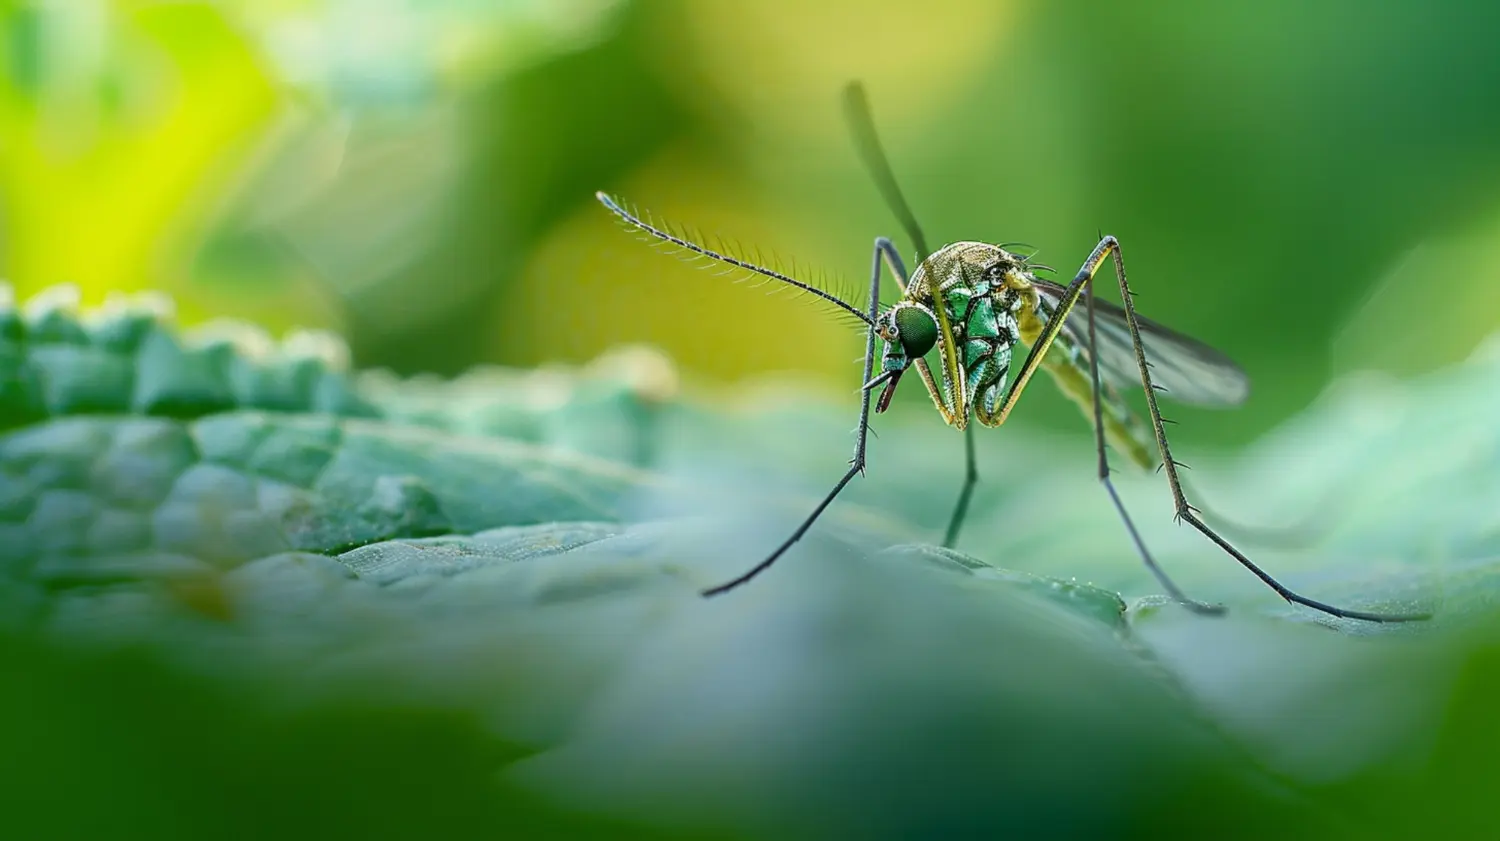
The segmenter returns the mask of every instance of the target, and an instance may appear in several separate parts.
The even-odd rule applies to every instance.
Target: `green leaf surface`
[[[45,302],[0,315],[8,358],[0,454],[0,684],[28,687],[0,701],[0,738],[21,746],[0,805],[32,837],[75,837],[101,825],[84,813],[56,817],[57,790],[96,790],[110,772],[133,778],[106,799],[116,836],[201,838],[212,815],[231,815],[245,835],[371,833],[370,804],[390,809],[386,837],[543,831],[612,837],[1382,837],[1421,827],[1464,831],[1463,772],[1486,762],[1462,737],[1500,748],[1500,732],[1469,711],[1493,681],[1500,440],[1493,423],[1500,355],[1486,354],[1421,383],[1348,382],[1237,461],[1202,464],[1193,481],[1244,523],[1285,524],[1311,507],[1325,518],[1301,548],[1244,545],[1258,562],[1309,595],[1372,610],[1434,609],[1435,621],[1403,628],[1336,621],[1285,604],[1202,538],[1173,524],[1160,477],[1119,474],[1122,493],[1159,560],[1190,593],[1231,606],[1228,619],[1197,618],[1162,600],[1092,476],[1091,452],[1076,438],[996,431],[980,439],[982,483],[959,551],[931,547],[957,491],[962,439],[928,416],[882,416],[868,473],[780,563],[750,585],[712,600],[697,593],[743,570],[783,537],[843,468],[855,407],[774,385],[729,395],[680,394],[666,361],[632,350],[583,370],[487,371],[447,383],[342,374],[333,352],[299,356],[285,345],[183,338],[138,304],[99,317]],[[174,812],[157,792],[178,786],[192,803]],[[42,740],[24,723],[41,717],[57,736]],[[280,804],[265,813],[224,804],[238,801]]]
[[[309,334],[295,337],[278,347],[252,326],[210,327],[183,337],[164,321],[172,303],[155,295],[114,299],[108,305],[85,315],[78,312],[76,288],[60,285],[38,294],[19,309],[13,306],[8,285],[0,293],[0,429],[15,428],[41,419],[89,414],[130,414],[192,418],[239,407],[366,416],[375,412],[351,390],[329,341]]]

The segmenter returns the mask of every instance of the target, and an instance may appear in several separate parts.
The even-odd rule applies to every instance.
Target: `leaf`
[[[463,814],[471,835],[504,831],[506,816],[591,832],[597,816],[653,837],[1174,836],[1374,837],[1404,821],[1388,781],[1452,738],[1445,702],[1490,678],[1497,536],[1488,513],[1498,497],[1492,354],[1419,384],[1351,383],[1234,465],[1205,465],[1202,483],[1240,519],[1273,523],[1336,487],[1350,500],[1314,548],[1251,553],[1308,593],[1372,608],[1437,607],[1429,627],[1381,629],[1324,621],[1284,605],[1205,541],[1170,526],[1158,477],[1120,475],[1121,488],[1157,558],[1195,594],[1231,603],[1229,619],[1202,620],[1161,601],[1092,476],[1088,447],[1008,429],[980,440],[984,476],[962,552],[928,546],[956,492],[961,440],[925,417],[883,417],[869,472],[775,567],[743,589],[706,601],[698,591],[738,573],[787,533],[842,465],[849,443],[849,410],[783,387],[679,397],[663,360],[639,355],[578,371],[492,372],[448,384],[342,374],[332,349],[310,358],[265,341],[205,344],[127,306],[109,319],[31,304],[23,315],[0,313],[14,366],[0,394],[24,393],[27,382],[74,382],[97,400],[12,402],[0,453],[0,670],[46,676],[43,710],[52,706],[69,767],[91,769],[112,756],[155,756],[119,801],[159,837],[201,837],[196,810],[168,829],[148,791],[183,784],[196,793],[315,811],[323,835],[366,827],[359,799],[342,786],[371,766],[401,828],[430,815]],[[312,804],[279,782],[300,766],[316,768],[334,792]],[[147,705],[141,688],[101,694],[121,673],[171,684],[170,703]],[[97,379],[50,357],[57,348],[83,348],[116,362]],[[387,782],[430,767],[446,769],[449,791]],[[1454,762],[1411,784],[1426,792],[1477,754],[1451,751]],[[172,383],[173,400],[137,400],[142,381]],[[116,753],[131,734],[152,734],[163,746]],[[27,741],[27,767],[50,768],[46,747]],[[46,823],[24,797],[10,821]],[[0,790],[36,791],[24,769]],[[1466,818],[1451,809],[1428,823],[1459,828]],[[215,761],[197,766],[186,746],[201,744]],[[383,746],[378,760],[345,744]]]
[[[12,690],[0,694],[0,737],[6,745],[6,762],[1,773],[6,834],[28,838],[188,839],[210,837],[330,837],[352,833],[375,838],[458,837],[477,831],[537,839],[624,839],[660,836],[620,821],[568,812],[511,786],[495,786],[488,769],[524,755],[526,750],[498,742],[475,716],[460,711],[401,709],[352,702],[339,707],[267,712],[143,652],[84,653],[0,635],[0,676]],[[379,804],[371,804],[372,789],[382,792]]]
[[[837,541],[817,540],[817,554],[736,600],[710,604],[697,598],[694,569],[718,535],[685,540],[676,524],[578,524],[372,544],[338,556],[281,555],[247,563],[222,579],[227,620],[182,607],[170,591],[142,588],[63,592],[48,621],[50,634],[76,643],[166,650],[190,672],[238,685],[247,679],[300,707],[336,710],[370,704],[458,711],[487,719],[503,741],[527,746],[527,757],[496,765],[506,783],[581,813],[767,835],[818,835],[843,827],[869,837],[904,837],[920,825],[1010,828],[1054,824],[1090,831],[1137,818],[1131,803],[1151,792],[1118,779],[1114,767],[1149,767],[1154,786],[1177,792],[1198,785],[1201,774],[1238,788],[1242,771],[1214,767],[1231,750],[1156,670],[1127,653],[1119,603],[1107,622],[960,566],[882,554],[864,558]],[[906,774],[952,766],[963,774],[907,792]],[[745,786],[798,807],[763,815]],[[1074,798],[1100,807],[1082,811],[1043,795],[1066,782]],[[997,794],[986,780],[1013,777],[1017,768],[1032,769]],[[873,753],[887,773],[858,773]]]
[[[160,295],[112,298],[107,305],[83,318],[78,311],[78,290],[64,285],[37,294],[20,310],[13,305],[8,285],[0,293],[0,431],[50,417],[118,413],[193,418],[238,407],[369,416],[376,412],[354,393],[340,368],[342,345],[319,334],[299,333],[278,348],[262,333],[250,325],[210,325],[182,338],[164,324],[173,305]]]

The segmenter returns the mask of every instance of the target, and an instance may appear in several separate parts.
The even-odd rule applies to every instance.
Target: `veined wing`
[[[1137,321],[1153,381],[1173,400],[1194,405],[1231,406],[1243,403],[1249,392],[1249,378],[1238,365],[1221,352],[1201,342],[1137,314]],[[1140,384],[1140,377],[1125,311],[1118,305],[1096,298],[1094,304],[1100,376],[1120,389]],[[1079,299],[1063,328],[1080,348],[1088,349],[1086,301]],[[1042,314],[1049,319],[1054,316],[1066,289],[1057,284],[1037,279],[1032,281],[1038,291]]]

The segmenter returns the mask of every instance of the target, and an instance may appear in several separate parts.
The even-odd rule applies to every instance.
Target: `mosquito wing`
[[[1244,371],[1223,353],[1199,341],[1138,315],[1137,319],[1146,357],[1151,366],[1152,379],[1171,399],[1188,404],[1211,406],[1231,406],[1241,404],[1249,394],[1249,380]],[[1117,387],[1127,388],[1140,383],[1140,377],[1126,315],[1122,307],[1106,301],[1094,299],[1100,377]],[[1038,292],[1042,315],[1049,319],[1054,316],[1066,290],[1063,286],[1038,279],[1032,281]],[[1086,302],[1078,301],[1063,328],[1078,347],[1088,348]]]

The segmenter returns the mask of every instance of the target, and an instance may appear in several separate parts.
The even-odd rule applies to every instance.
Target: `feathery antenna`
[[[650,236],[690,253],[690,259],[705,257],[768,279],[776,280],[838,306],[864,324],[874,326],[870,317],[855,306],[838,296],[807,282],[801,281],[773,269],[759,265],[720,250],[715,250],[699,244],[695,239],[702,240],[702,236],[690,237],[677,234],[667,227],[645,219],[625,207],[603,191],[598,191],[595,196],[603,205],[630,226]]]

